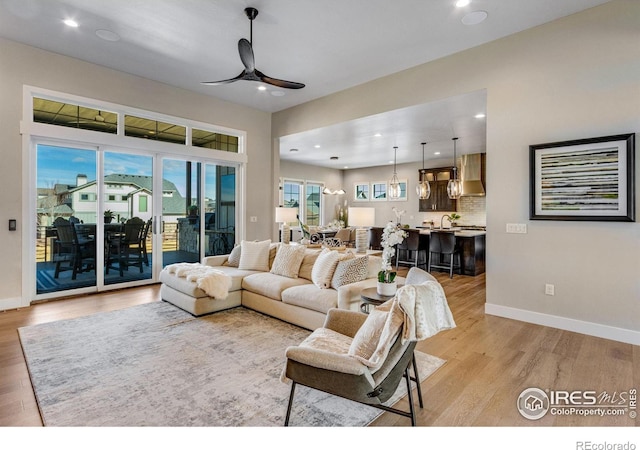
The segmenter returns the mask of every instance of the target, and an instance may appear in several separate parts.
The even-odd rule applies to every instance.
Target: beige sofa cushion
[[[241,251],[241,247],[242,246],[238,245],[233,248],[228,257],[228,259],[225,264],[226,265],[233,267],[239,267]]]
[[[278,249],[270,271],[271,273],[291,278],[298,278],[298,273],[305,254],[305,247],[300,245],[279,244]]]
[[[319,255],[313,267],[311,281],[317,286],[322,289],[326,289],[331,287],[331,281],[334,273],[339,261],[354,258],[354,256],[352,252],[342,253],[325,247]]]
[[[242,288],[257,294],[277,300],[281,300],[282,292],[286,289],[290,288],[294,286],[298,286],[311,283],[307,280],[299,278],[289,278],[267,272],[262,273],[256,273],[245,277],[242,283]]]
[[[322,250],[316,249],[309,249],[307,248],[301,265],[300,267],[298,276],[307,280],[312,281],[312,270],[315,263],[321,251]]]
[[[338,303],[338,292],[333,289],[320,289],[314,284],[307,284],[305,285],[292,287],[287,289],[282,292],[282,299],[283,303],[299,306],[326,314],[330,308],[336,308]]]

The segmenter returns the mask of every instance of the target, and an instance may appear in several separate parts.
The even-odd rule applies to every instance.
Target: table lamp
[[[297,208],[276,207],[275,214],[275,221],[281,224],[281,231],[280,242],[287,244],[290,242],[290,228],[289,223],[296,221],[298,210]]]
[[[370,227],[374,225],[375,219],[375,208],[371,207],[349,207],[348,212],[349,224],[356,227],[356,253],[366,253],[368,246],[368,231],[365,227]]]

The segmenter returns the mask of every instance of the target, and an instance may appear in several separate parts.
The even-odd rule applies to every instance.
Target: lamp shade
[[[362,227],[373,226],[375,222],[375,208],[371,207],[349,207],[348,210],[349,224],[358,227]]]
[[[297,220],[298,208],[276,207],[275,214],[275,222],[280,223],[287,223],[294,222]]]

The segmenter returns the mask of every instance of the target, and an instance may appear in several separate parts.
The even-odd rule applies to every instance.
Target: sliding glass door
[[[205,256],[229,253],[236,242],[236,168],[217,164],[208,160],[179,159],[142,151],[138,153],[116,149],[37,144],[35,154],[37,175],[35,268],[36,296],[51,297],[71,291],[86,292],[143,284],[157,281],[160,270],[168,264],[180,262],[198,262]]]
[[[97,149],[38,144],[36,148],[36,227],[35,240],[36,294],[44,294],[96,286],[99,263],[96,233],[98,203],[96,181]]]

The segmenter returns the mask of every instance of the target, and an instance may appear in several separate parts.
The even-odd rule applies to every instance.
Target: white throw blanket
[[[376,313],[387,312],[382,330],[378,333],[372,330],[367,333],[371,335],[380,335],[377,346],[369,358],[362,357],[350,351],[350,355],[375,371],[382,365],[396,337],[400,331],[403,345],[406,341],[417,341],[426,339],[443,330],[454,328],[456,325],[446,299],[443,289],[439,283],[432,281],[428,281],[419,285],[406,285],[398,290],[395,297],[374,309]],[[362,328],[379,325],[375,323],[376,320],[371,314],[364,323]]]
[[[232,282],[231,277],[225,273],[210,266],[207,266],[200,263],[178,263],[167,265],[164,270],[193,282],[208,295],[216,299],[223,299],[228,296],[228,292],[231,287]]]

